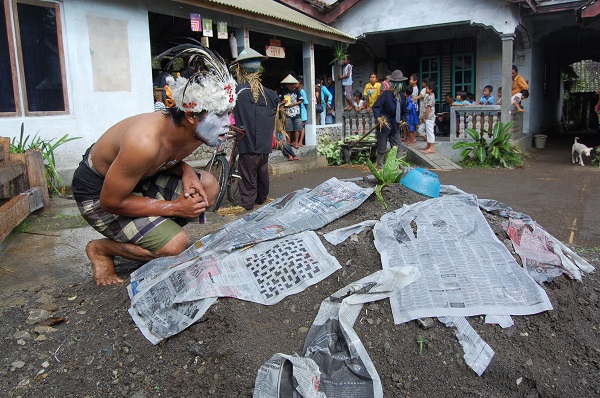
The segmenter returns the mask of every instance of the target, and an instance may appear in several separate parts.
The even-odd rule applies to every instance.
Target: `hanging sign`
[[[266,46],[266,50],[265,51],[267,56],[271,58],[285,58],[285,49],[284,47],[276,46]]]
[[[227,24],[227,22],[217,22],[217,38],[220,39],[228,39]]]
[[[191,31],[196,32],[198,32],[202,30],[201,25],[201,18],[200,14],[191,13],[190,15],[191,27]]]
[[[212,23],[212,19],[208,19],[204,18],[203,20],[202,18],[202,24],[203,36],[208,37],[213,37],[213,30]]]
[[[281,47],[281,40],[277,39],[270,39],[270,46],[274,46]]]

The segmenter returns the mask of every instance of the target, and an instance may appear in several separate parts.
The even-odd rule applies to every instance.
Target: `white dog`
[[[572,160],[573,164],[577,163],[578,161],[581,166],[584,166],[583,159],[583,154],[587,155],[585,156],[590,156],[590,154],[593,149],[586,146],[584,144],[578,143],[578,137],[575,137],[574,143],[572,147]]]

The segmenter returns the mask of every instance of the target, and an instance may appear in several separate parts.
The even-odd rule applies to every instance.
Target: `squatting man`
[[[177,255],[189,246],[189,236],[181,227],[191,219],[203,219],[205,210],[214,203],[219,190],[218,182],[210,173],[202,171],[197,173],[183,160],[202,144],[216,146],[224,140],[229,128],[229,113],[236,104],[236,84],[222,58],[205,47],[193,44],[184,44],[173,48],[157,57],[188,58],[190,65],[197,65],[199,70],[188,78],[167,78],[167,109],[162,112],[145,113],[127,118],[107,130],[85,153],[82,161],[74,174],[72,185],[74,196],[81,213],[88,223],[107,238],[89,241],[85,251],[91,262],[96,285],[107,285],[124,281],[115,274],[114,256],[140,261],[148,261],[157,257]]]

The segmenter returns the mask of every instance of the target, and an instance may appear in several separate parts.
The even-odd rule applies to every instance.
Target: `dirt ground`
[[[130,303],[124,286],[95,287],[89,269],[57,285],[38,284],[11,294],[19,296],[18,305],[0,307],[0,352],[0,397],[23,397],[251,397],[258,368],[275,353],[300,354],[306,334],[316,315],[321,301],[340,288],[381,268],[379,255],[374,246],[372,232],[367,233],[356,242],[347,242],[334,247],[322,239],[329,252],[336,256],[343,268],[319,283],[270,307],[233,299],[219,299],[200,321],[181,333],[156,346],[151,345],[137,329],[127,311]],[[462,349],[452,330],[435,320],[431,328],[423,329],[415,321],[394,326],[389,300],[366,304],[355,328],[368,351],[380,376],[386,397],[596,397],[600,395],[600,278],[593,272],[581,283],[561,277],[544,286],[554,307],[553,311],[530,316],[514,316],[515,325],[506,329],[484,323],[482,317],[471,317],[468,321],[497,354],[481,378],[464,363]],[[317,232],[322,233],[368,219],[379,219],[385,210],[373,194],[361,207]],[[391,210],[426,198],[397,184],[383,193]],[[581,255],[596,267],[600,265],[598,249],[580,249]],[[117,273],[126,277],[140,264],[121,260]],[[487,215],[491,225],[501,241],[506,238],[496,216]],[[199,230],[191,228],[190,235],[199,239]],[[426,341],[421,353],[417,341],[421,338]]]

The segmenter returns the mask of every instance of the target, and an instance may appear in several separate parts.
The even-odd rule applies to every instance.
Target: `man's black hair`
[[[435,92],[437,89],[437,82],[433,79],[429,78],[428,81],[427,85],[429,89],[433,92]]]
[[[483,88],[486,89],[487,89],[491,92],[493,92],[493,86],[489,85],[487,85]]]
[[[409,86],[405,88],[404,93],[410,95],[412,95],[413,91],[412,87]]]
[[[179,126],[182,126],[182,121],[186,113],[175,106],[172,107],[168,108],[166,108],[162,111],[164,115],[169,116],[171,116],[175,124]],[[202,120],[202,115],[206,113],[206,111],[203,111],[199,113],[193,113],[198,116],[201,116],[200,118]]]
[[[362,94],[359,90],[355,90],[357,91],[354,91],[353,96],[356,96],[360,99],[358,100],[362,99]]]
[[[418,73],[414,73],[409,76],[411,77],[417,82],[419,82],[420,78],[420,77]]]
[[[512,70],[518,73],[518,69],[516,65],[512,65]]]
[[[522,98],[528,98],[529,96],[529,91],[526,89],[524,89],[519,92],[522,94]]]

